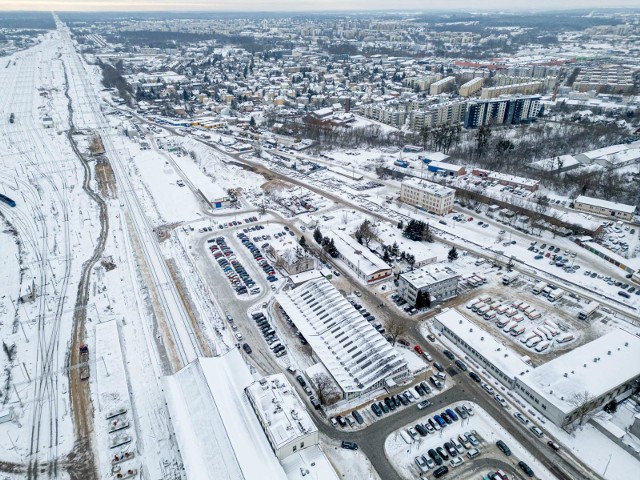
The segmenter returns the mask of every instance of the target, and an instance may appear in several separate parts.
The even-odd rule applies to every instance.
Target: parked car
[[[455,363],[458,367],[459,368],[463,371],[467,371],[467,367],[465,363],[460,360],[456,360]]]
[[[448,358],[451,360],[455,360],[455,355],[454,357],[453,353],[448,350],[444,349],[446,350],[443,350],[443,354]]]
[[[501,440],[499,440],[496,442],[496,446],[507,456],[511,456],[511,452],[510,448],[506,445],[506,443]]]
[[[471,371],[470,373],[469,371],[469,376],[476,382],[480,383],[481,381],[481,377],[475,372]]]
[[[523,461],[519,461],[518,464],[518,466],[528,475],[526,476],[533,477],[534,475],[534,473],[532,469]]]
[[[242,347],[244,351],[248,354],[251,354],[252,352],[252,350],[250,346],[246,343],[244,343]]]
[[[358,450],[358,445],[354,442],[346,441],[342,441],[342,443],[341,445],[343,449]]]

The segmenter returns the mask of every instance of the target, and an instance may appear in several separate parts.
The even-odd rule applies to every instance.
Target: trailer
[[[564,296],[565,292],[565,291],[559,288],[557,288],[551,292],[548,297],[548,298],[550,302],[554,302],[558,300]]]
[[[508,333],[509,333],[511,329],[518,325],[517,322],[511,321],[503,328],[503,332]]]
[[[513,271],[504,275],[502,279],[503,285],[508,285],[515,281],[519,276],[519,272]]]
[[[542,343],[542,337],[538,336],[536,336],[527,341],[526,346],[530,348],[532,348],[539,344],[541,341]]]
[[[534,285],[532,289],[532,293],[536,294],[536,295],[541,293],[547,286],[547,283],[543,281],[541,281]]]
[[[520,335],[524,333],[526,329],[524,325],[517,325],[511,329],[510,334],[510,335],[515,337]]]
[[[594,301],[592,301],[587,305],[586,305],[580,310],[578,314],[578,318],[582,320],[586,320],[589,319],[598,308],[600,304]]]
[[[546,350],[550,347],[551,343],[550,341],[545,341],[537,344],[535,347],[536,352],[540,353]]]
[[[529,331],[526,335],[521,338],[520,341],[521,343],[526,344],[528,341],[537,336],[536,332],[534,331]]]
[[[569,342],[573,340],[575,338],[573,334],[569,333],[566,333],[556,338],[556,342],[560,344]]]

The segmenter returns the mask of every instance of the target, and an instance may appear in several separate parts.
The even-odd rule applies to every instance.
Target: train
[[[14,207],[16,206],[16,202],[12,199],[2,194],[0,194],[0,201],[10,206],[10,207]]]

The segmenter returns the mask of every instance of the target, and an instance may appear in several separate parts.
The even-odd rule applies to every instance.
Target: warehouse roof
[[[377,332],[331,283],[322,278],[307,282],[294,289],[276,295],[277,300],[310,345],[315,353],[345,393],[363,391],[402,368],[406,368],[406,362],[387,341],[381,334]]]
[[[266,478],[285,480],[286,476],[265,435],[244,391],[254,380],[238,349],[233,349],[224,355],[208,358],[199,358],[175,374],[163,378],[163,389],[176,438],[184,464],[185,471],[189,479],[215,480],[223,478],[244,479]]]

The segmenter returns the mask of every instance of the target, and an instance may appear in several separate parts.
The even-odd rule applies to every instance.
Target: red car
[[[422,355],[424,352],[422,348],[418,345],[417,344],[414,348],[415,351],[420,355]]]
[[[473,217],[470,217],[466,220],[469,222],[473,221]]]
[[[398,343],[404,346],[409,347],[410,345],[410,343],[406,340],[402,338],[401,338],[397,340],[397,344]]]

